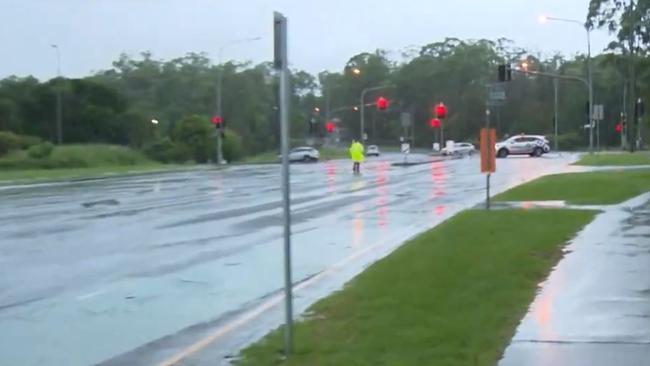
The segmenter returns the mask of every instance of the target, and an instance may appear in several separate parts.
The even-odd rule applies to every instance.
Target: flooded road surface
[[[613,208],[608,209],[582,231],[568,248],[568,253],[549,277],[518,329],[513,341],[506,351],[500,366],[612,366],[650,366],[650,193]]]
[[[104,362],[119,364],[127,356],[130,365],[158,363],[176,356],[216,323],[233,327],[232,316],[275,297],[282,286],[282,232],[279,165],[233,167],[223,170],[207,170],[26,187],[0,188],[0,365],[86,365]],[[362,176],[353,176],[347,160],[292,166],[293,267],[296,284],[318,285],[320,290],[297,298],[297,311],[336,287],[359,270],[416,233],[433,226],[462,209],[479,203],[484,197],[484,176],[478,173],[479,159],[467,158],[407,167],[391,166],[402,157],[391,155],[364,163]],[[574,155],[539,158],[510,158],[498,161],[498,171],[493,179],[494,193],[541,175],[566,170]],[[223,337],[223,343],[234,350],[259,333],[249,333],[238,338]],[[260,333],[275,324],[255,319]],[[349,268],[347,275],[329,278],[322,277],[335,269],[343,274]],[[164,346],[148,348],[151,343]]]

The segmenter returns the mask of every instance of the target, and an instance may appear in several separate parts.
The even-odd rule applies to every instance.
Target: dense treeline
[[[209,118],[215,112],[217,75],[223,73],[223,115],[228,131],[226,142],[227,158],[233,160],[241,156],[276,149],[278,142],[276,97],[277,82],[270,64],[229,63],[214,65],[204,54],[193,54],[167,61],[157,60],[148,52],[134,58],[123,55],[113,63],[113,68],[81,79],[54,79],[42,82],[32,77],[10,77],[0,81],[0,129],[55,141],[56,92],[59,87],[63,96],[63,138],[65,143],[107,143],[128,145],[148,151],[160,160],[174,161],[190,157],[202,162],[211,160],[214,148]],[[519,63],[524,57],[532,70],[584,77],[586,73],[586,58],[581,55],[568,59],[558,55],[546,59],[532,55],[507,40],[462,40],[450,38],[405,53],[403,63],[392,62],[383,50],[354,55],[338,73],[323,72],[316,76],[295,69],[292,74],[291,135],[297,139],[327,135],[323,128],[328,107],[332,118],[341,119],[338,126],[344,140],[359,136],[359,112],[351,108],[358,105],[363,88],[383,86],[388,88],[367,94],[366,103],[370,103],[381,94],[391,101],[388,111],[378,112],[372,107],[366,107],[366,131],[372,141],[395,143],[404,133],[414,137],[416,146],[431,146],[437,132],[428,126],[432,105],[443,101],[449,108],[449,117],[445,123],[445,136],[455,140],[474,140],[485,117],[486,85],[495,82],[497,65],[506,62]],[[553,84],[552,79],[515,74],[512,82],[506,84],[507,102],[492,112],[500,136],[522,132],[553,135]],[[601,145],[620,146],[620,138],[613,129],[622,111],[627,59],[625,54],[614,50],[594,58],[594,86],[596,103],[605,105],[606,117],[601,127]],[[559,92],[559,128],[565,148],[579,147],[587,142],[585,130],[587,93],[583,84],[563,80]],[[405,132],[400,123],[400,112],[411,112],[415,129]],[[645,97],[650,74],[639,72],[637,76],[638,93]],[[640,57],[635,60],[641,70],[648,62]],[[311,130],[310,121],[317,122]]]

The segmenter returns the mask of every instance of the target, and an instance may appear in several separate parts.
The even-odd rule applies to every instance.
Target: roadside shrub
[[[146,156],[154,160],[164,163],[183,163],[191,159],[191,153],[189,148],[182,144],[176,143],[167,138],[163,138],[155,141],[145,146],[143,150]]]
[[[565,151],[570,151],[577,150],[585,146],[585,143],[579,133],[575,132],[569,132],[571,133],[562,134],[558,136],[558,149]],[[552,149],[554,146],[554,136],[550,135],[549,140]]]
[[[30,148],[32,146],[39,144],[42,140],[38,137],[26,135],[19,135],[9,131],[0,131],[0,155],[4,155],[13,150],[26,149]]]
[[[227,162],[232,162],[237,161],[242,159],[243,155],[243,145],[242,138],[235,132],[226,128],[225,132],[225,136],[222,141],[222,145],[223,157]]]
[[[213,155],[215,148],[214,129],[206,118],[197,115],[193,115],[184,118],[175,125],[172,135],[173,142],[180,145],[185,146],[189,149],[192,158],[198,163],[206,163]]]
[[[31,146],[28,150],[28,157],[36,159],[42,159],[50,156],[54,148],[53,144],[49,142],[43,142],[36,145]]]
[[[20,149],[20,143],[19,139],[17,135],[11,132],[5,131],[0,131],[0,155],[4,155],[13,150]]]

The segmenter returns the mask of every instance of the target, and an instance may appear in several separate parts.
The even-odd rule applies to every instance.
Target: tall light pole
[[[63,141],[62,126],[62,107],[61,84],[61,64],[60,49],[58,45],[52,43],[51,47],[55,50],[56,54],[57,62],[57,72],[56,95],[56,113],[55,111],[56,119],[56,138],[57,144],[61,145]]]
[[[223,54],[226,49],[232,46],[257,41],[261,39],[261,37],[256,37],[246,38],[234,40],[225,44],[221,45],[218,50],[218,63],[219,69],[217,77],[216,94],[217,101],[216,102],[216,115],[223,120],[222,99],[222,93],[223,71],[222,62],[223,64]],[[222,156],[221,135],[220,131],[217,131],[217,164],[222,164]]]
[[[589,127],[590,153],[593,153],[594,149],[594,124],[593,107],[594,109],[593,90],[592,65],[591,54],[591,26],[577,20],[564,18],[552,17],[541,15],[539,18],[540,23],[544,24],[549,21],[554,21],[577,24],[586,30],[587,38],[587,78],[589,93]]]

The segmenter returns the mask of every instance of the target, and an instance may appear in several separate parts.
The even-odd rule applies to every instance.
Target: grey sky
[[[134,55],[145,50],[151,50],[156,58],[168,59],[181,56],[188,52],[207,52],[214,60],[219,45],[237,38],[263,36],[262,41],[228,48],[224,59],[250,60],[256,62],[270,59],[272,54],[272,13],[274,9],[285,13],[290,22],[290,56],[293,67],[316,73],[324,69],[340,70],[348,59],[355,54],[380,48],[397,51],[413,45],[423,45],[446,37],[495,39],[501,37],[513,39],[520,46],[548,55],[558,51],[570,55],[587,49],[585,31],[574,24],[556,23],[541,25],[536,20],[540,13],[580,20],[585,19],[588,0],[371,0],[333,0],[323,1],[301,0],[0,0],[0,42],[3,57],[0,63],[0,77],[31,74],[41,78],[52,77],[56,71],[54,50],[49,45],[53,43],[60,45],[62,56],[62,70],[65,75],[75,77],[111,67],[111,63],[122,52]],[[596,31],[594,35],[594,53],[602,50],[611,37],[604,32]]]

